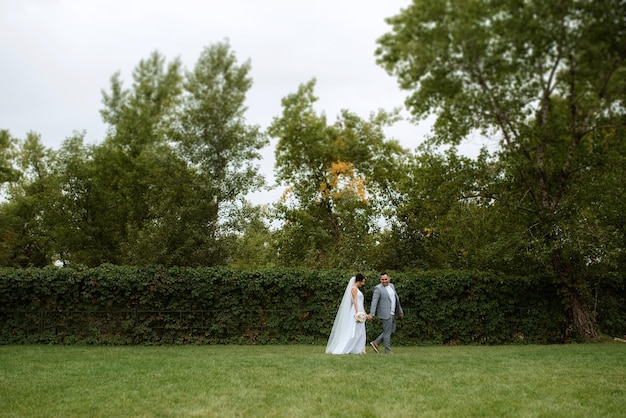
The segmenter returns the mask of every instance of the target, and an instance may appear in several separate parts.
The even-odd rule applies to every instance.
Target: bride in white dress
[[[360,273],[350,279],[340,304],[326,348],[326,353],[331,354],[365,354],[366,333],[365,326],[365,320],[369,317],[365,314],[364,303],[364,298],[360,289],[363,285],[365,281],[365,277]]]

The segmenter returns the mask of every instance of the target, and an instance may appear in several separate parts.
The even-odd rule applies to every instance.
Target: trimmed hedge
[[[72,344],[211,344],[326,343],[339,303],[351,271],[271,270],[248,271],[219,268],[123,267],[107,265],[92,269],[78,270],[63,268],[37,269],[0,269],[0,344],[33,343]],[[438,271],[412,274],[391,274],[406,314],[399,322],[393,344],[499,344],[515,342],[556,343],[565,341],[566,318],[556,290],[550,279],[543,277],[507,277],[484,273],[456,271]],[[602,331],[621,336],[626,332],[626,315],[624,311],[624,277],[610,275],[598,285],[597,302],[598,322]],[[366,273],[369,278],[363,288],[367,307],[378,278],[378,273]],[[380,322],[376,320],[366,325],[369,337],[380,333]]]

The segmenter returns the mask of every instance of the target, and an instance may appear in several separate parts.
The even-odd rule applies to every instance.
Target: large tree
[[[613,168],[605,164],[624,162],[616,153],[623,152],[626,87],[626,3],[619,0],[563,0],[552,2],[537,0],[469,0],[461,2],[438,0],[414,0],[407,8],[388,20],[392,30],[379,39],[378,62],[398,79],[401,87],[411,92],[405,104],[418,119],[432,113],[437,115],[433,138],[436,143],[458,143],[476,131],[499,141],[500,186],[485,192],[503,207],[523,214],[528,248],[532,249],[536,263],[549,266],[562,291],[575,333],[582,338],[595,337],[597,332],[587,298],[589,289],[588,266],[603,261],[578,244],[594,231],[573,227],[589,217],[599,220],[593,201],[602,201],[606,190],[591,190],[586,184],[595,183]],[[624,235],[613,225],[602,224],[602,230],[618,237]],[[609,192],[623,196],[623,185]]]
[[[188,222],[195,225],[194,233],[207,249],[204,259],[205,264],[222,264],[227,261],[224,236],[237,232],[230,221],[236,219],[245,208],[245,196],[250,192],[259,190],[264,185],[264,179],[260,174],[256,161],[260,159],[260,151],[268,142],[258,126],[247,124],[245,117],[246,108],[245,103],[247,93],[253,84],[250,74],[251,65],[249,61],[239,64],[227,41],[209,46],[203,50],[193,70],[186,73],[182,102],[172,123],[172,137],[177,143],[177,148],[195,177],[191,185],[195,199],[195,208]]]
[[[164,214],[156,212],[155,206],[162,201],[155,195],[164,191],[169,180],[178,176],[173,172],[163,177],[163,165],[176,166],[171,160],[176,158],[167,141],[168,123],[176,109],[182,93],[182,72],[180,60],[176,59],[168,63],[160,53],[154,51],[148,58],[140,61],[132,75],[132,85],[129,89],[124,87],[119,73],[114,74],[111,80],[110,92],[102,91],[104,108],[100,111],[103,119],[108,126],[107,136],[104,142],[93,150],[91,164],[96,168],[92,171],[94,187],[99,187],[102,195],[107,196],[106,211],[90,220],[92,230],[107,241],[108,250],[102,257],[102,261],[131,264],[156,261],[142,258],[139,254],[157,254],[162,251],[142,251],[146,241],[156,242],[144,228],[152,228]]]
[[[327,267],[362,268],[371,267],[373,258],[369,252],[373,248],[378,227],[376,215],[382,206],[381,199],[383,187],[396,160],[405,153],[396,141],[386,140],[383,128],[396,120],[396,113],[381,111],[371,114],[369,119],[364,119],[346,110],[341,112],[335,123],[328,125],[325,113],[320,114],[313,108],[317,98],[314,93],[315,79],[301,85],[296,93],[289,95],[282,100],[283,114],[275,118],[268,132],[277,139],[275,173],[279,183],[288,187],[285,199],[277,206],[278,216],[286,222],[277,235],[279,260],[288,265],[297,264],[313,267]]]
[[[5,164],[8,183],[6,187],[6,199],[0,207],[0,265],[27,267],[25,266],[43,267],[49,264],[53,256],[50,230],[48,226],[50,211],[59,195],[58,187],[52,175],[55,158],[54,152],[42,144],[40,134],[29,132],[24,140],[15,140],[5,131],[0,135],[0,139],[12,142],[8,150]]]
[[[492,269],[492,262],[501,265],[502,260],[488,250],[493,244],[493,233],[499,225],[488,199],[481,198],[480,191],[490,180],[490,160],[484,151],[476,160],[458,155],[456,149],[452,148],[443,153],[429,147],[422,147],[403,164],[390,187],[396,193],[391,195],[392,215],[389,220],[389,227],[381,241],[379,256],[390,269],[422,269],[453,268]]]

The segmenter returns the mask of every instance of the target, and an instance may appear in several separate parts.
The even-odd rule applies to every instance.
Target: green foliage
[[[600,277],[594,288],[594,312],[597,318],[599,328],[605,334],[621,338],[626,340],[626,315],[624,315],[626,303],[626,282],[622,274],[612,273]]]
[[[245,103],[246,95],[253,83],[249,75],[251,67],[249,62],[238,65],[235,54],[231,50],[228,42],[223,42],[207,48],[203,51],[194,69],[186,74],[182,106],[177,115],[177,123],[172,128],[173,137],[179,144],[179,150],[185,159],[207,185],[207,196],[216,202],[215,216],[228,212],[229,206],[234,204],[249,192],[258,190],[263,184],[263,180],[253,162],[261,157],[259,152],[268,142],[257,126],[247,125],[245,119]]]
[[[328,125],[325,114],[317,114],[313,106],[318,98],[314,95],[315,79],[300,85],[297,92],[282,99],[283,113],[275,119],[267,132],[278,140],[276,151],[276,176],[278,181],[289,189],[275,207],[276,217],[284,223],[276,238],[278,264],[287,266],[296,265],[312,268],[330,268],[335,267],[355,269],[374,268],[371,262],[376,240],[380,210],[384,205],[384,191],[389,174],[387,169],[390,161],[403,158],[405,152],[396,141],[386,139],[382,129],[397,120],[397,114],[380,111],[365,120],[344,109],[334,125]]]
[[[493,181],[489,174],[489,164],[484,155],[476,161],[457,155],[455,149],[450,149],[444,154],[439,154],[429,149],[422,149],[423,153],[412,157],[405,164],[401,173],[396,176],[393,187],[402,198],[396,200],[389,222],[391,227],[382,240],[381,264],[398,269],[436,269],[441,268],[482,269],[487,270],[493,267],[494,254],[486,250],[492,244],[499,225],[490,200],[482,197],[480,191],[485,185]],[[499,264],[500,272],[503,266]]]
[[[109,126],[107,141],[123,152],[131,161],[136,158],[147,148],[155,144],[162,143],[166,138],[165,121],[171,114],[178,103],[182,88],[181,63],[177,58],[166,66],[165,59],[159,52],[153,52],[148,59],[141,60],[133,73],[133,84],[132,89],[124,89],[120,73],[115,73],[111,79],[111,93],[102,92],[104,107],[101,111],[102,118]]]
[[[226,241],[228,247],[227,252],[230,256],[228,260],[228,265],[233,268],[240,269],[271,268],[274,264],[274,234],[267,225],[271,219],[270,210],[267,206],[255,206],[248,204],[244,204],[242,209],[232,221],[232,225],[229,225],[229,229],[237,232],[230,235]]]
[[[626,12],[624,2],[613,0],[602,1],[524,2],[509,0],[503,2],[418,0],[388,20],[393,30],[379,39],[378,61],[410,94],[406,105],[418,119],[434,112],[437,116],[432,142],[436,144],[457,144],[477,131],[498,141],[500,147],[493,184],[479,189],[482,196],[494,198],[494,208],[520,221],[525,234],[515,231],[517,249],[526,248],[532,262],[545,271],[551,271],[559,286],[572,321],[573,331],[581,337],[594,338],[596,333],[590,307],[584,302],[590,286],[587,266],[612,263],[614,253],[623,252],[624,232],[609,222],[598,222],[598,228],[584,228],[587,221],[599,221],[598,201],[607,202],[605,189],[593,187],[595,180],[610,173],[623,171],[624,114],[624,86],[626,82],[626,59],[623,46],[614,40],[626,31]],[[597,240],[594,231],[620,239],[612,241],[612,249],[595,254]],[[614,161],[621,161],[617,169],[608,166]],[[623,186],[614,191],[623,197]]]
[[[407,292],[414,297],[403,303],[403,309],[414,310],[415,315],[409,315],[406,321],[402,320],[402,328],[417,331],[412,337],[422,343],[469,344],[496,344],[512,342],[527,342],[552,343],[564,341],[565,320],[554,285],[546,285],[544,277],[508,277],[481,272],[471,273],[452,271],[442,271],[435,275],[431,273],[422,273],[409,282],[417,288]],[[405,282],[396,280],[399,294],[407,293]]]
[[[406,104],[416,119],[437,114],[434,135],[412,155],[386,136],[384,129],[399,118],[396,112],[377,111],[365,119],[343,109],[333,124],[315,108],[314,79],[282,100],[282,111],[266,132],[276,139],[276,179],[288,192],[273,207],[255,207],[245,201],[246,194],[264,185],[255,163],[267,141],[266,134],[245,122],[245,97],[252,85],[250,61],[238,62],[227,41],[205,48],[191,71],[184,71],[178,58],[168,63],[157,51],[141,61],[132,74],[132,84],[126,88],[119,73],[112,76],[109,92],[103,92],[102,118],[108,126],[106,138],[98,145],[85,145],[83,133],[72,134],[56,152],[43,146],[36,132],[19,140],[0,130],[0,267],[43,267],[58,263],[78,269],[106,264],[141,266],[231,267],[256,271],[278,267],[357,270],[392,269],[398,272],[449,269],[492,272],[496,275],[529,277],[506,280],[498,293],[482,289],[480,306],[436,300],[446,310],[407,320],[413,330],[424,326],[426,338],[407,330],[411,341],[508,342],[507,334],[493,336],[491,330],[505,323],[521,323],[519,334],[538,341],[557,341],[571,335],[594,336],[597,329],[621,332],[622,281],[609,279],[624,272],[626,143],[624,117],[625,56],[620,34],[626,33],[624,3],[616,0],[547,2],[506,0],[502,2],[417,0],[390,20],[391,32],[379,39],[378,60],[411,94]],[[161,309],[169,303],[147,298],[146,307],[156,303],[160,315],[136,316],[147,310],[124,301],[115,314],[92,314],[93,330],[112,323],[105,335],[110,341],[174,341],[199,338],[209,321],[216,324],[208,338],[225,339],[244,325],[231,323],[235,315],[195,310],[185,320]],[[492,155],[484,151],[474,160],[459,156],[454,145],[479,134],[500,145]],[[526,304],[513,297],[516,312],[505,309],[500,295],[529,286],[528,279],[549,303]],[[268,326],[256,324],[246,331],[246,340],[273,340]],[[283,324],[277,316],[246,312],[248,323]],[[451,311],[460,316],[482,315],[489,320],[452,325]],[[437,283],[457,289],[456,275],[442,277],[437,272]],[[506,313],[505,318],[484,314],[496,307]],[[69,324],[67,334],[90,327]],[[556,310],[565,309],[566,327]],[[301,338],[321,338],[322,332]],[[454,146],[442,152],[442,143]],[[305,323],[318,331],[319,324]]]
[[[129,89],[124,89],[118,73],[111,78],[111,93],[103,92],[104,108],[101,112],[103,119],[109,126],[107,137],[103,144],[95,149],[92,162],[95,191],[94,199],[103,200],[95,212],[101,216],[89,222],[94,234],[103,235],[102,239],[96,240],[99,250],[90,252],[99,258],[83,261],[70,258],[74,262],[95,266],[105,262],[120,264],[136,264],[181,262],[179,255],[174,249],[181,243],[172,235],[182,232],[178,223],[173,221],[181,218],[186,220],[183,212],[187,205],[189,176],[185,166],[170,144],[168,127],[179,106],[183,89],[182,63],[177,59],[166,65],[165,58],[155,51],[148,59],[141,60],[133,73],[133,86]]]
[[[0,190],[2,190],[5,183],[16,179],[18,172],[13,166],[13,154],[15,151],[15,144],[16,140],[10,134],[7,130],[0,130]]]
[[[138,343],[235,342],[277,342],[321,338],[317,322],[335,314],[323,308],[335,304],[325,300],[329,296],[318,287],[323,285],[322,276],[328,284],[332,273],[314,275],[315,280],[309,280],[312,272],[304,272],[284,283],[289,272],[251,272],[204,268],[195,269],[154,267],[148,268],[116,267],[110,265],[81,271],[66,269],[32,270],[2,270],[2,284],[3,328],[15,338],[33,342],[68,342],[77,341],[122,344]],[[334,288],[333,296],[342,292],[339,288]],[[313,328],[309,321],[316,321]]]
[[[336,312],[350,272],[345,271],[324,271],[289,269],[269,270],[237,270],[221,268],[120,267],[105,265],[97,268],[80,270],[65,268],[0,270],[0,343],[185,344],[209,344],[326,343]],[[475,272],[449,271],[433,271],[414,274],[392,273],[406,316],[399,321],[393,344],[466,344],[553,343],[566,341],[566,322],[557,289],[542,277],[511,277]],[[598,321],[606,330],[619,335],[626,333],[626,313],[623,308],[624,299],[616,295],[624,289],[624,276],[611,276],[598,284],[597,311]],[[371,299],[377,273],[368,273],[369,279],[363,289],[366,301]],[[379,331],[380,323],[376,320],[367,324],[370,335]]]
[[[180,60],[167,63],[157,51],[140,62],[133,72],[133,83],[129,89],[124,86],[119,72],[112,77],[110,91],[103,93],[102,117],[108,128],[105,140],[97,145],[84,145],[84,134],[77,133],[65,140],[58,151],[46,150],[37,134],[30,132],[24,140],[15,140],[5,130],[0,133],[0,180],[8,199],[0,203],[0,265],[18,267],[45,267],[57,262],[65,265],[94,267],[106,263],[121,265],[217,266],[235,262],[231,256],[235,240],[244,232],[241,219],[253,212],[245,205],[244,196],[262,186],[263,180],[254,164],[267,140],[258,127],[245,125],[245,96],[251,85],[249,62],[239,65],[226,42],[205,49],[193,71],[183,75]]]
[[[49,249],[53,238],[50,233],[49,226],[53,218],[50,210],[60,196],[54,173],[54,152],[42,144],[40,135],[30,131],[24,140],[15,142],[11,147],[13,151],[6,155],[12,158],[8,163],[12,168],[10,179],[6,187],[7,193],[10,199],[0,207],[0,216],[3,220],[0,224],[0,248],[2,252],[0,260],[4,266],[23,267],[31,266],[43,267],[51,263],[52,255]]]

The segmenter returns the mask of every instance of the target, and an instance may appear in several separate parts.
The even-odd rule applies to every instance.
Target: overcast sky
[[[325,112],[331,124],[340,109],[347,109],[363,117],[380,108],[389,109],[402,106],[407,93],[399,91],[396,81],[375,63],[376,39],[390,29],[383,19],[398,13],[409,4],[409,0],[175,0],[0,0],[0,129],[8,129],[14,137],[22,138],[31,130],[41,134],[43,143],[55,149],[75,131],[86,131],[87,143],[100,143],[104,137],[105,127],[100,117],[102,90],[109,90],[111,76],[119,70],[127,88],[131,86],[133,69],[156,49],[169,61],[179,57],[186,69],[192,69],[204,48],[227,39],[239,62],[250,59],[253,85],[248,95],[246,120],[265,129],[281,112],[280,99],[297,90],[298,85],[316,77],[317,111]],[[423,141],[427,129],[404,123],[388,132],[408,148],[413,149]],[[272,182],[274,142],[265,151],[261,166],[268,181]],[[265,194],[272,202],[277,194]]]

